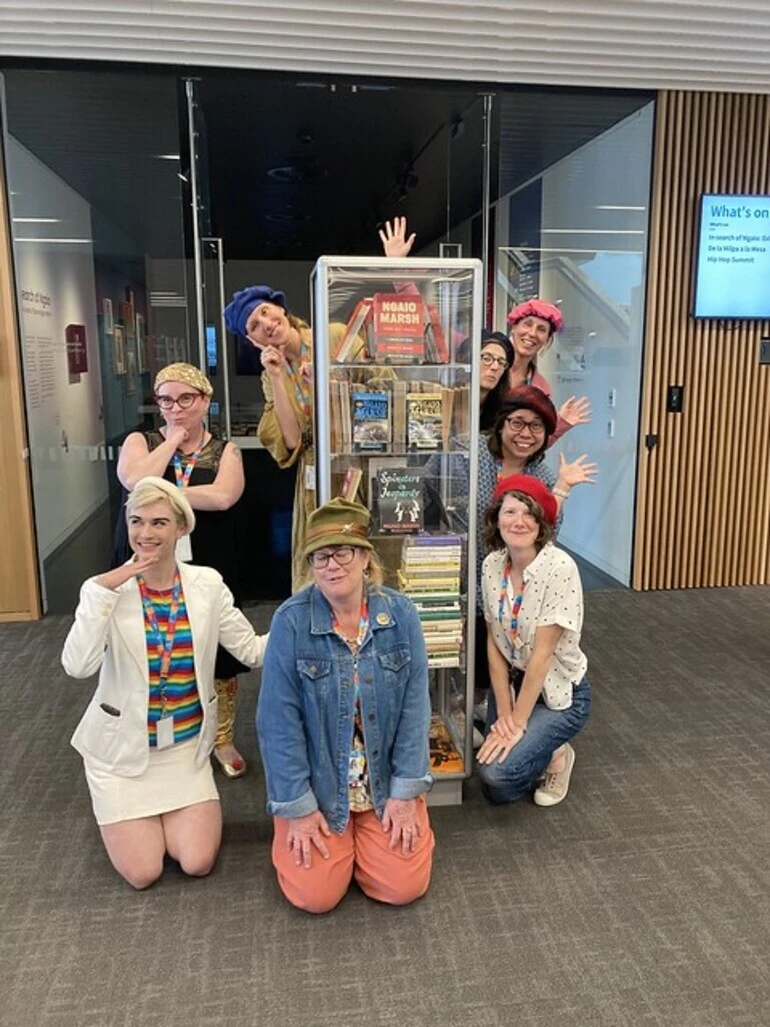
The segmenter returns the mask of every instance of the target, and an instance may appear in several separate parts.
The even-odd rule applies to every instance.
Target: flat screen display
[[[770,319],[770,196],[704,194],[701,198],[700,222],[696,262],[694,316],[698,318]]]

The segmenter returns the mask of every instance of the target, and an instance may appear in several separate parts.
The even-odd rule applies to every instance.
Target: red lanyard
[[[511,562],[507,559],[501,582],[498,606],[498,618],[512,646],[518,634],[518,617],[523,598],[524,585],[522,584],[521,592],[515,597],[511,606],[510,624],[507,628],[505,624],[505,601],[508,596],[510,582]]]
[[[161,719],[165,716],[167,702],[166,687],[173,648],[175,632],[181,597],[181,582],[179,572],[177,568],[174,578],[171,604],[169,612],[165,639],[161,631],[149,592],[143,577],[139,575],[137,579],[145,615],[151,631],[160,663],[160,681]]]

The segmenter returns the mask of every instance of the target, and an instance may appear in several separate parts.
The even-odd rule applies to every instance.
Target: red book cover
[[[65,330],[65,335],[68,369],[69,374],[73,375],[87,372],[88,368],[87,359],[86,330],[85,326],[81,324],[69,324]]]
[[[393,294],[377,293],[374,297],[374,335],[390,338],[399,337],[418,338],[422,341],[425,320],[424,305],[421,297],[417,294],[391,293]]]
[[[380,293],[374,295],[373,312],[373,329],[375,356],[382,360],[406,361],[423,360],[425,351],[424,335],[426,315],[422,299],[418,294]]]

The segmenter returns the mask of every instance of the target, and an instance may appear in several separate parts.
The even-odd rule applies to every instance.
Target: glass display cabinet
[[[373,542],[385,569],[385,584],[409,595],[419,612],[428,653],[432,707],[430,750],[435,785],[429,797],[432,804],[460,803],[463,780],[471,771],[474,646],[476,517],[470,492],[477,475],[478,404],[478,357],[482,324],[482,264],[477,260],[320,257],[312,274],[314,352],[316,487],[318,505],[340,495],[363,502],[371,510]]]

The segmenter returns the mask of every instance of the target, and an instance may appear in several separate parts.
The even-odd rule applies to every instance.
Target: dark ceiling
[[[256,74],[205,72],[196,85],[199,102],[203,192],[212,234],[222,235],[228,259],[314,259],[321,253],[365,254],[379,251],[376,227],[383,220],[404,213],[423,246],[446,236],[447,226],[459,224],[480,209],[482,197],[483,100],[479,92],[426,85],[382,85],[270,80]],[[184,252],[183,203],[187,198],[186,116],[176,75],[157,72],[132,71],[12,70],[5,72],[9,131],[134,242],[137,256],[174,257]],[[493,197],[511,190],[645,104],[651,97],[641,94],[518,90],[496,94],[493,109]],[[160,156],[181,153],[181,164]]]

